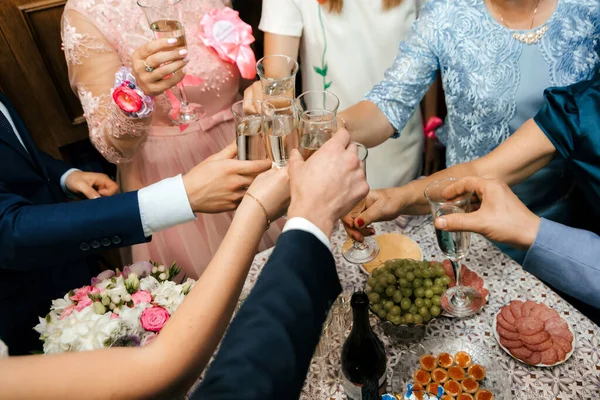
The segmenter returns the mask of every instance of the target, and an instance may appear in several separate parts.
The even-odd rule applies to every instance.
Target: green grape
[[[388,270],[393,268],[394,266],[394,262],[391,260],[386,260],[385,262],[385,266]]]
[[[387,313],[385,310],[380,310],[377,314],[380,318],[384,319],[386,317]]]
[[[378,279],[378,284],[383,286],[387,286],[388,282],[385,274],[380,274],[382,275],[379,275],[377,279]]]
[[[403,288],[402,291],[403,297],[407,298],[412,296],[413,292],[412,289],[408,288]]]
[[[431,315],[428,311],[428,313],[421,317],[423,317],[423,322],[427,322],[431,320]]]
[[[381,294],[384,293],[385,289],[386,288],[382,285],[378,284],[373,288],[374,292]]]
[[[433,281],[430,279],[424,279],[423,283],[423,287],[425,288],[429,288],[433,286]]]
[[[424,306],[419,308],[419,314],[423,317],[424,317],[429,314],[429,310]]]
[[[435,285],[442,286],[443,284],[442,279],[440,278],[435,278],[434,283],[434,287]]]
[[[415,277],[414,273],[412,272],[408,272],[406,276],[406,279],[410,282],[414,281]]]
[[[425,269],[422,274],[424,278],[431,278],[432,274],[431,270],[428,268],[429,269]]]
[[[416,298],[420,298],[424,297],[425,290],[422,288],[418,288],[414,290],[414,295]]]
[[[399,325],[405,322],[403,322],[403,317],[401,316],[394,316],[393,319],[392,323],[396,325]]]
[[[367,281],[368,286],[372,288],[377,284],[377,279],[373,277],[370,277]]]
[[[408,298],[403,298],[401,302],[401,306],[402,310],[406,310],[410,309],[411,305],[411,300]]]
[[[392,299],[395,303],[399,304],[401,301],[403,297],[401,292],[400,290],[396,290],[393,295]]]
[[[429,309],[431,315],[434,317],[436,317],[440,315],[441,314],[441,310],[439,306],[435,305],[433,305],[432,307],[431,305],[430,311]]]
[[[383,306],[385,310],[386,311],[390,311],[391,309],[394,305],[395,304],[391,301],[386,301]]]
[[[382,308],[381,304],[377,303],[378,304],[373,304],[371,308],[372,308],[373,312],[377,314]]]
[[[412,284],[413,288],[419,288],[423,286],[423,280],[420,278],[415,278]]]
[[[404,288],[411,287],[411,283],[405,278],[400,278],[399,280],[399,284],[401,288]]]
[[[397,316],[401,315],[401,308],[399,306],[395,305],[395,306],[391,308],[390,313],[391,314],[395,316]]]
[[[425,298],[424,301],[424,305],[425,307],[429,308],[432,306],[432,302],[431,299]]]
[[[410,324],[414,323],[414,315],[410,313],[404,315],[404,319],[405,323]]]
[[[372,292],[373,293],[369,293],[368,298],[369,296],[369,301],[373,304],[378,303],[380,300],[380,296],[378,293]]]
[[[394,316],[390,313],[389,312],[386,316],[387,321],[392,322],[394,318]]]
[[[406,273],[400,268],[396,268],[395,272],[395,276],[398,278],[400,278],[404,277]]]
[[[396,276],[391,274],[390,274],[386,277],[388,278],[388,282],[391,286],[392,285],[396,284],[397,280]]]
[[[431,299],[433,305],[439,306],[440,304],[440,296],[436,295],[434,295]]]
[[[378,269],[373,270],[371,274],[372,277],[377,278],[381,272],[379,268],[376,268]]]
[[[418,307],[414,304],[412,304],[408,311],[410,314],[414,314],[413,315],[418,313]]]
[[[395,291],[395,287],[393,286],[388,286],[385,290],[385,292],[386,296],[391,297],[392,297]]]
[[[413,272],[415,276],[415,277],[419,278],[423,278],[422,271],[421,269],[415,269]]]
[[[451,282],[451,278],[448,276],[446,275],[441,278],[443,283],[443,285],[449,285]]]
[[[419,308],[424,306],[424,302],[423,298],[416,298],[414,301],[414,305]]]
[[[418,324],[422,324],[423,323],[423,319],[421,315],[417,314],[415,314],[414,317],[414,323],[418,325]]]
[[[433,290],[434,295],[441,295],[443,293],[443,289],[441,285],[435,285],[431,287],[432,292]]]
[[[434,295],[433,290],[429,289],[428,289],[426,290],[425,291],[425,297],[429,299],[431,299],[433,296]]]

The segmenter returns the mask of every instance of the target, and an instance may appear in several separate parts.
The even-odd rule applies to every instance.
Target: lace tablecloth
[[[534,400],[543,399],[600,399],[600,328],[574,308],[532,275],[524,271],[521,266],[502,253],[487,240],[478,235],[474,235],[466,264],[483,277],[490,292],[489,302],[478,315],[465,319],[438,318],[429,325],[425,340],[434,338],[458,336],[462,339],[487,346],[493,353],[511,381],[512,399]],[[573,328],[576,334],[576,348],[571,358],[566,362],[553,368],[535,368],[520,363],[501,350],[494,339],[491,327],[493,317],[500,307],[512,300],[525,298],[547,304],[559,312]],[[346,399],[339,380],[341,350],[346,333],[331,336],[326,355],[313,359],[301,399]],[[437,246],[431,220],[427,218],[415,218],[410,221],[409,226],[402,230],[395,222],[375,223],[377,233],[403,233],[411,237],[421,246],[424,258],[441,261],[443,257]],[[355,265],[347,263],[340,254],[340,245],[347,239],[343,229],[337,229],[332,238],[333,252],[342,286],[347,292],[364,287],[367,276]],[[402,361],[405,345],[391,342],[373,318],[372,324],[379,337],[385,342],[388,358],[388,383],[392,381],[392,374],[395,366]],[[268,250],[256,255],[245,285],[245,295],[254,284],[262,267],[272,251]]]

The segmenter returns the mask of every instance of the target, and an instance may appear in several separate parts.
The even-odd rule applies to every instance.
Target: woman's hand
[[[132,71],[139,87],[147,96],[157,96],[179,83],[184,77],[184,73],[181,71],[188,62],[187,51],[184,47],[176,47],[177,39],[171,38],[152,40],[135,50],[132,56]],[[153,71],[147,71],[147,66]]]
[[[250,114],[259,114],[262,110],[257,110],[254,106],[252,100],[257,100],[262,101],[264,97],[263,98],[263,94],[262,85],[260,81],[255,81],[252,85],[245,89],[244,94],[244,101],[243,106],[245,113]]]
[[[290,201],[290,193],[289,178],[287,168],[280,169],[272,168],[272,169],[257,176],[247,192],[259,200],[266,210],[272,222],[282,216],[289,205]]]

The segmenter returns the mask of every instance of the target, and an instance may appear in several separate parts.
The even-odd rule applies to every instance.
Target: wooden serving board
[[[422,260],[423,258],[422,252],[420,246],[412,239],[405,235],[394,233],[389,233],[387,234],[378,235],[373,238],[378,242],[380,249],[379,255],[372,261],[361,266],[363,271],[368,274],[374,269],[387,260],[400,258],[407,259]]]

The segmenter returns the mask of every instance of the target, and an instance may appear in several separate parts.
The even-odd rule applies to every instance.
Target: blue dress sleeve
[[[439,64],[435,49],[437,47],[435,9],[441,2],[432,1],[425,4],[421,10],[419,17],[415,22],[408,39],[400,44],[399,52],[390,68],[386,70],[383,80],[373,87],[364,99],[375,103],[384,114],[397,132],[401,132],[426,92],[435,79]]]

